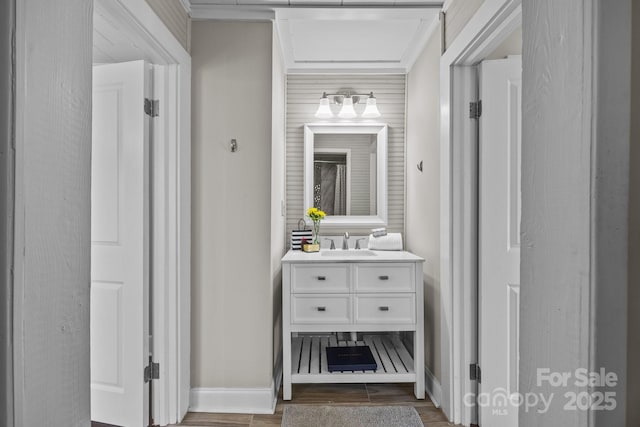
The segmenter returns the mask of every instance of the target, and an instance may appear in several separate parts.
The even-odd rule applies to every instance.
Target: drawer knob
[[[389,280],[389,276],[387,275],[382,275],[378,277],[380,278],[378,279],[383,280]]]
[[[326,277],[324,276],[319,276],[318,275],[317,280],[321,281],[325,281],[326,279]]]
[[[387,306],[380,306],[379,309],[381,311],[389,311],[389,307]]]
[[[320,307],[317,307],[317,311],[321,312],[325,312],[326,311],[326,307],[322,306],[318,306]]]

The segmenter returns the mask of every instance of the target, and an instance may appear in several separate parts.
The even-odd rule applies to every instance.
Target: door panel
[[[520,257],[520,226],[521,204],[520,188],[521,140],[521,58],[517,56],[502,60],[484,61],[480,67],[480,95],[482,102],[482,115],[480,119],[479,168],[479,361],[482,372],[479,401],[479,420],[481,426],[498,427],[513,427],[518,425],[518,410],[517,401],[512,401],[518,394]]]
[[[125,427],[146,425],[148,418],[148,388],[143,381],[143,371],[148,359],[149,319],[149,242],[148,120],[142,108],[149,81],[147,65],[142,61],[95,66],[93,72],[92,190],[91,303],[91,410],[92,420]]]

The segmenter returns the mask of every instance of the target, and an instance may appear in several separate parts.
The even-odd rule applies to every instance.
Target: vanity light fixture
[[[340,118],[344,118],[348,119],[357,117],[357,115],[354,108],[353,102],[353,98],[351,97],[343,97],[342,107],[338,115]]]
[[[315,116],[319,118],[332,118],[334,115],[330,107],[331,102],[342,106],[337,117],[348,119],[358,117],[353,105],[363,102],[366,98],[366,106],[361,117],[366,118],[376,118],[381,116],[377,106],[376,99],[371,91],[369,94],[357,94],[345,93],[327,94],[325,91],[322,96],[317,110]]]
[[[316,117],[321,118],[329,118],[333,117],[333,114],[330,107],[330,103],[329,98],[328,98],[326,93],[323,93],[318,109],[315,115]]]
[[[362,115],[363,118],[375,118],[380,117],[380,113],[377,107],[377,104],[376,99],[373,95],[373,92],[371,92],[369,97],[367,98],[366,105],[365,109]]]

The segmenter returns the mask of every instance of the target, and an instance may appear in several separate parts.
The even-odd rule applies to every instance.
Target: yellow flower
[[[310,207],[307,211],[307,216],[314,222],[318,222],[323,219],[326,215],[325,211],[320,210],[315,207]]]

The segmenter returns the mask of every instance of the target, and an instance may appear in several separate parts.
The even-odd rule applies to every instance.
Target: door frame
[[[120,32],[126,32],[129,40],[138,47],[140,57],[127,57],[131,51],[123,51],[121,61],[144,59],[153,65],[154,98],[160,100],[160,117],[153,121],[152,130],[153,139],[150,162],[151,176],[151,203],[152,219],[150,265],[153,290],[151,303],[153,311],[152,340],[151,346],[155,362],[160,363],[160,379],[156,381],[153,395],[154,421],[161,425],[179,422],[187,412],[189,405],[190,375],[190,269],[191,143],[190,117],[191,97],[191,57],[144,0],[94,0],[95,11],[109,17],[108,22]]]
[[[478,202],[477,185],[478,181],[477,158],[477,128],[469,116],[468,103],[477,99],[478,85],[475,66],[484,59],[522,23],[521,0],[486,0],[443,54],[440,61],[440,109],[441,113],[440,130],[441,143],[440,160],[440,216],[441,220],[440,239],[440,276],[442,317],[441,326],[441,367],[442,408],[452,422],[467,425],[477,422],[476,408],[465,404],[465,397],[476,393],[475,382],[469,379],[469,364],[477,362],[477,270]]]

